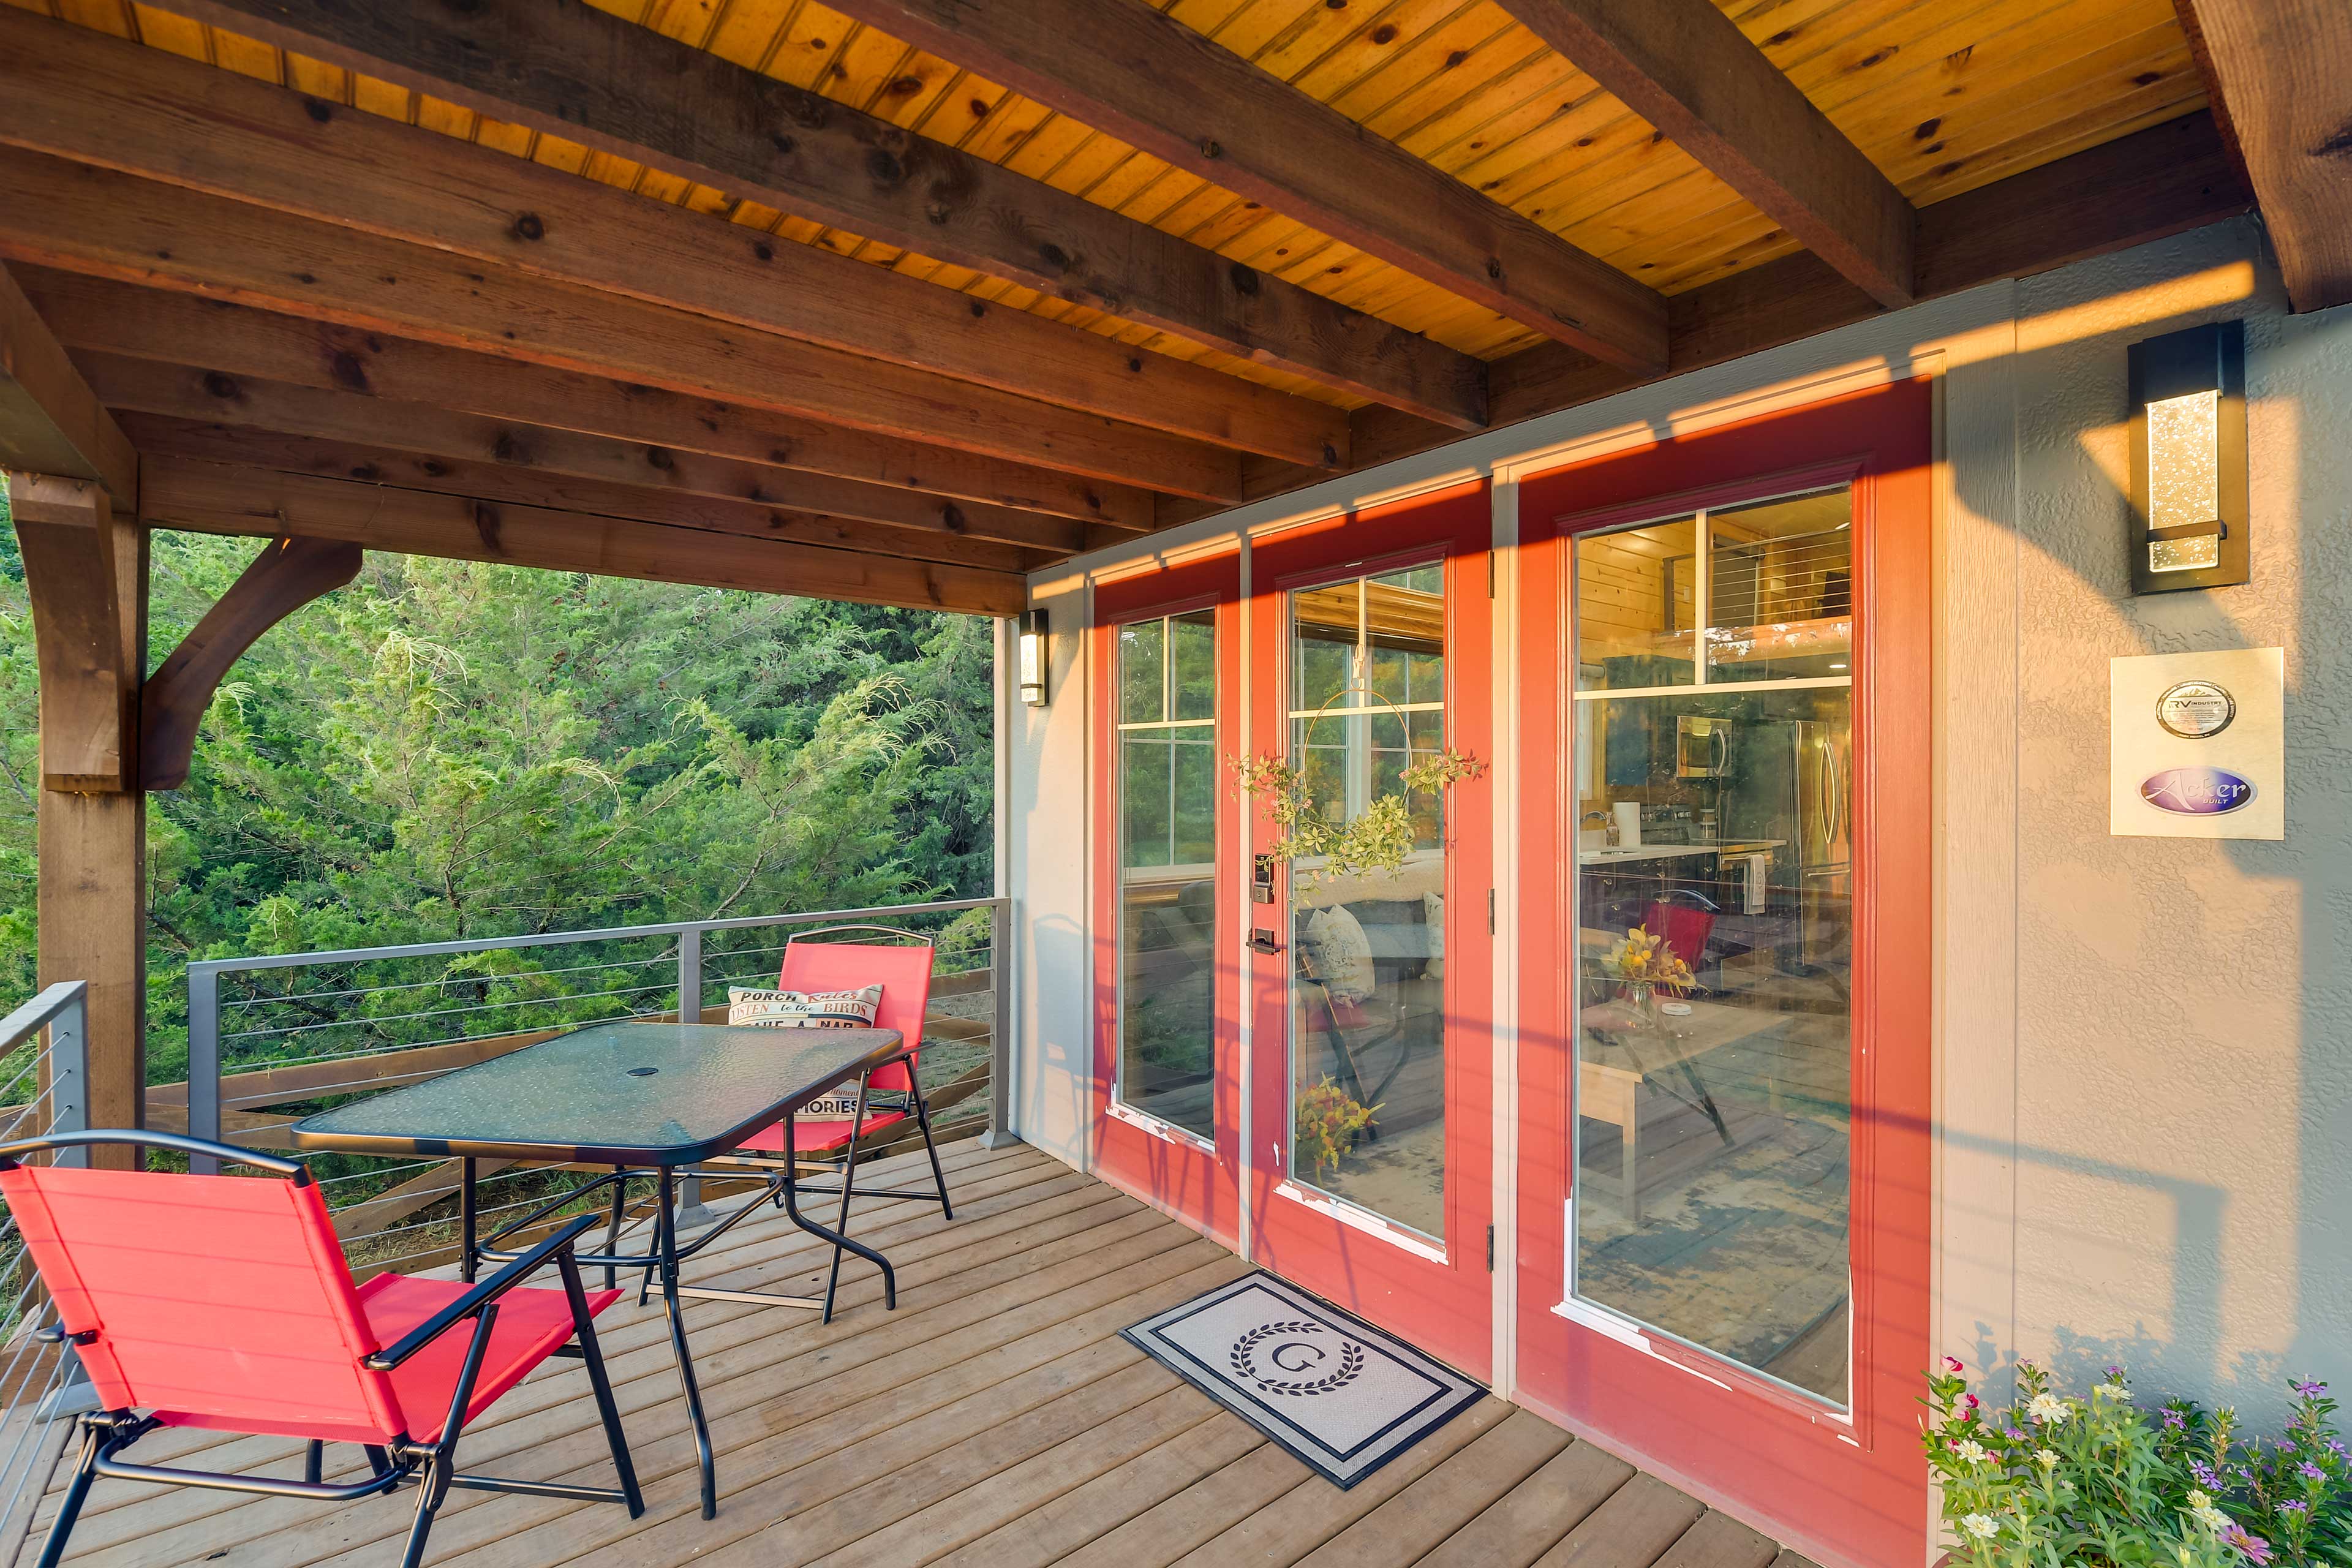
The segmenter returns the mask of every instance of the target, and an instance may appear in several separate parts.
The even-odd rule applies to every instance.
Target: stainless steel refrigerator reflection
[[[1769,907],[1796,921],[1794,957],[1805,964],[1843,970],[1850,959],[1852,878],[1850,756],[1843,725],[1804,721],[1772,721],[1738,725],[1720,805],[1721,836],[1725,841],[1778,841],[1771,861]]]

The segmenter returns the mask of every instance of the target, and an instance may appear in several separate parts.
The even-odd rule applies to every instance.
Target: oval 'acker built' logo
[[[2142,798],[2156,808],[2179,815],[2219,815],[2232,812],[2247,805],[2255,796],[2254,785],[2243,777],[2217,767],[2192,766],[2168,769],[2146,778],[2139,787]]]

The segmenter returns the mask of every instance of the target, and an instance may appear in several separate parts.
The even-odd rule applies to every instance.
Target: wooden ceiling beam
[[[1914,299],[1914,210],[1895,186],[1711,0],[1507,0],[1512,16],[1845,278],[1886,307],[1905,305]]]
[[[123,413],[121,419],[144,456],[192,458],[533,507],[628,519],[715,533],[782,541],[895,557],[975,566],[992,571],[1024,573],[1055,559],[1046,552],[935,531],[899,528],[659,489],[534,472],[507,465],[409,452],[394,447],[351,440],[330,440],[247,426],[191,421],[165,416]]]
[[[2305,312],[2352,302],[2352,6],[2340,0],[2182,0],[2180,9],[2214,96],[2242,153],[2294,310]]]
[[[1217,445],[1307,460],[1345,450],[1346,411],[809,246],[492,150],[30,13],[0,8],[0,142],[473,258],[523,273],[607,291]]]
[[[660,524],[177,458],[155,457],[144,460],[141,516],[152,526],[235,535],[277,537],[289,531],[406,553],[663,582],[994,616],[1014,616],[1026,605],[1025,578],[1007,574],[665,526]]]
[[[550,5],[541,0],[470,0],[464,7],[411,0],[169,0],[165,8],[268,42],[942,261],[1016,282],[1467,430],[1485,423],[1484,370],[1475,359],[1091,203],[583,4]]]
[[[521,424],[597,435],[646,447],[651,462],[667,454],[696,453],[1075,519],[1132,531],[1153,526],[1150,492],[947,448],[905,442],[760,409],[329,324],[173,292],[35,268],[19,268],[16,275],[61,342],[74,353],[102,353],[173,362],[193,359],[208,370],[410,405],[426,405]]]
[[[136,507],[138,455],[8,269],[0,266],[0,476],[11,470],[99,482],[125,510]]]
[[[1559,342],[1632,371],[1655,370],[1665,363],[1665,303],[1659,294],[1548,230],[1140,0],[1023,0],[1019,5],[976,5],[966,0],[830,0],[835,8],[1118,137],[1156,158],[1245,196]]]
[[[2006,278],[2027,276],[2242,215],[2253,199],[2208,113],[2200,110],[1920,210],[1916,268],[1920,300],[1940,297]],[[1673,298],[1670,375],[1727,362],[1881,314],[1885,308],[1812,254],[1785,257]],[[1610,396],[1663,377],[1639,377],[1549,343],[1498,361],[1493,365],[1494,417],[1498,427]],[[1352,447],[1360,469],[1456,440],[1453,433],[1381,407],[1356,411]],[[1254,500],[1316,483],[1325,475],[1268,459],[1244,465],[1244,488]],[[1166,498],[1158,511],[1163,528],[1213,514],[1217,508]]]
[[[1214,500],[1237,494],[1238,458],[1222,448],[761,332],[749,332],[688,312],[509,272],[466,258],[19,149],[0,151],[0,258],[225,299],[320,321],[754,406],[1113,481]]]
[[[962,539],[991,541],[1061,556],[1085,548],[1095,529],[1074,520],[626,441],[248,376],[107,353],[83,353],[75,362],[117,418],[136,412],[180,421],[375,447],[425,459],[504,467],[541,480],[572,479],[662,492],[737,507],[871,523]],[[132,428],[142,451],[151,445]]]

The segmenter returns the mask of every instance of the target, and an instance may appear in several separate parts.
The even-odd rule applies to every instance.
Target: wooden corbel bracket
[[[238,658],[264,633],[303,605],[352,581],[362,564],[364,550],[357,543],[289,535],[273,540],[140,689],[138,751],[142,788],[150,790],[175,789],[186,781],[200,721],[220,683]]]

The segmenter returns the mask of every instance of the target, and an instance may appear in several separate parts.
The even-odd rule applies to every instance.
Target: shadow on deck
[[[660,1313],[625,1298],[599,1323],[649,1506],[636,1521],[614,1506],[486,1493],[452,1493],[426,1559],[441,1568],[785,1568],[792,1564],[1084,1564],[1102,1568],[1268,1564],[1666,1568],[1806,1568],[1799,1558],[1602,1450],[1496,1400],[1486,1400],[1349,1492],[1341,1492],[1117,1336],[1124,1326],[1245,1271],[1236,1258],[1119,1193],[1023,1145],[992,1152],[966,1142],[943,1150],[959,1210],[954,1223],[910,1207],[877,1208],[858,1233],[890,1253],[903,1284],[898,1311],[886,1314],[870,1268],[845,1271],[843,1311],[830,1328],[793,1310],[697,1301],[690,1321],[719,1462],[719,1517],[698,1518],[692,1448]],[[73,1568],[389,1568],[409,1521],[406,1494],[346,1507],[100,1480],[74,1538]],[[609,1486],[609,1467],[582,1370],[558,1362],[506,1396],[468,1434],[458,1460],[467,1469]],[[789,1225],[750,1220],[699,1263],[694,1282],[766,1289],[821,1289],[825,1255]],[[299,1447],[285,1440],[158,1433],[139,1458],[299,1475]]]

